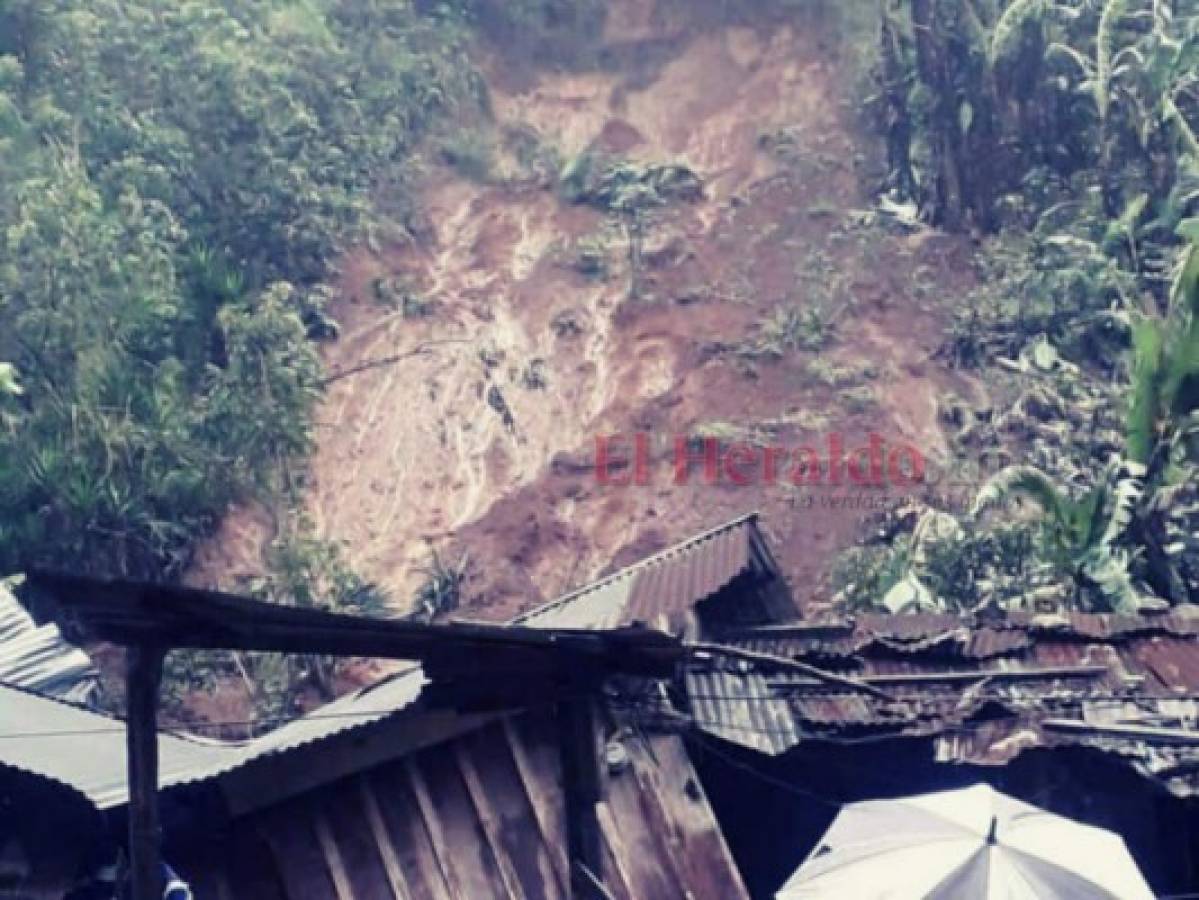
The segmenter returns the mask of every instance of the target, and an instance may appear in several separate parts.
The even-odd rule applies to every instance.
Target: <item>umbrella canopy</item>
[[[855,803],[844,808],[813,853],[776,896],[778,900],[885,900],[1035,900],[1153,900],[1153,895],[1119,835],[1044,811],[979,784],[965,789],[892,800]]]

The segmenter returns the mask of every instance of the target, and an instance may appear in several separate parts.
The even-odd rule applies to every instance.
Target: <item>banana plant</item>
[[[972,510],[973,518],[1010,497],[1023,496],[1032,499],[1044,512],[1045,545],[1054,564],[1075,579],[1079,587],[1097,595],[1097,609],[1131,613],[1146,604],[1131,575],[1132,552],[1117,543],[1128,528],[1141,489],[1136,474],[1118,462],[1112,462],[1094,487],[1078,498],[1072,497],[1042,470],[1029,466],[1014,466],[997,473],[980,490]]]
[[[1199,585],[1192,585],[1181,570],[1185,554],[1199,545],[1199,539],[1178,500],[1193,489],[1199,450],[1199,220],[1187,220],[1178,231],[1189,243],[1174,280],[1169,310],[1163,318],[1145,311],[1130,311],[1132,330],[1132,380],[1123,459],[1115,459],[1087,493],[1073,498],[1042,470],[1027,466],[1014,466],[1001,471],[983,486],[973,508],[975,517],[1010,496],[1026,496],[1042,507],[1048,548],[1056,563],[1071,574],[1082,587],[1098,595],[1098,607],[1128,613],[1163,600],[1176,603],[1194,599]]]
[[[1184,476],[1184,470],[1172,460],[1186,424],[1199,409],[1199,219],[1190,219],[1181,224],[1177,234],[1189,242],[1175,275],[1166,316],[1157,316],[1151,311],[1131,309],[1133,352],[1132,398],[1127,425],[1127,450],[1130,461],[1144,468],[1148,481],[1169,485]]]
[[[1001,14],[989,36],[987,55],[989,65],[993,68],[1005,57],[1018,42],[1021,31],[1025,24],[1044,15],[1047,9],[1055,5],[1044,0],[1015,0]]]

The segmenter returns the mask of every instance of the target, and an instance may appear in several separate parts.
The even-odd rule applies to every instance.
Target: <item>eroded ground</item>
[[[971,393],[932,358],[941,336],[940,306],[968,285],[969,247],[944,236],[884,228],[868,216],[871,144],[854,119],[854,79],[825,28],[781,23],[761,30],[669,19],[644,0],[614,2],[605,40],[611,71],[544,72],[482,50],[495,120],[488,133],[519,136],[560,163],[592,149],[641,164],[683,162],[705,181],[702,201],[671,204],[651,217],[635,296],[620,222],[598,210],[566,203],[548,180],[531,177],[505,152],[484,181],[432,164],[420,194],[427,221],[414,241],[352,253],[343,266],[340,339],[327,349],[331,373],[404,356],[333,382],[323,407],[309,503],[319,532],[346,542],[353,566],[385,587],[402,610],[421,581],[433,547],[447,560],[470,554],[466,615],[502,617],[701,529],[750,510],[760,510],[801,599],[818,599],[830,557],[858,537],[871,510],[814,499],[785,484],[672,484],[669,455],[674,434],[708,435],[760,444],[824,447],[833,432],[852,448],[873,432],[934,457],[947,451],[936,410],[944,390]],[[648,431],[663,449],[648,486],[603,486],[592,468],[595,435]],[[268,528],[261,514],[236,514],[201,559],[201,571],[233,576],[255,567]],[[816,309],[833,326],[823,347],[769,353],[776,326]],[[425,316],[379,302],[379,285],[402,285],[429,308]],[[579,271],[581,253],[598,249],[607,272]],[[819,345],[819,329],[806,325],[781,331]]]

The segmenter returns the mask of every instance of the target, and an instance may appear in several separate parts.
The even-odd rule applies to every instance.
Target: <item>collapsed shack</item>
[[[561,684],[543,666],[517,666],[503,677],[477,659],[434,655],[252,742],[232,744],[158,735],[165,857],[196,885],[198,898],[491,898],[595,896],[634,900],[770,897],[816,842],[842,802],[932,791],[986,779],[1015,797],[1120,832],[1157,892],[1182,893],[1199,887],[1195,790],[1199,787],[1199,621],[1183,612],[1151,617],[1005,615],[988,617],[909,615],[802,620],[753,515],[701,534],[521,616],[506,626],[521,641],[538,631],[585,640],[587,634],[654,634],[686,649],[670,678],[608,673],[583,729],[596,749],[594,834],[580,834],[562,786],[580,778],[561,748],[578,729],[563,726]],[[73,828],[96,820],[99,833],[121,834],[127,792],[120,732],[104,719],[116,750],[47,756],[45,741],[0,743],[0,780],[18,770],[91,805],[90,818],[73,812]],[[571,885],[577,849],[589,840],[603,887]]]
[[[690,669],[685,677],[697,732],[692,753],[749,887],[755,895],[787,878],[831,821],[838,803],[946,789],[982,780],[1036,805],[1119,832],[1158,893],[1193,892],[1199,882],[1199,617],[1186,612],[1140,618],[1093,614],[1039,615],[1019,613],[988,617],[941,615],[870,615],[725,630],[719,640],[739,650],[813,664],[884,690],[889,700],[776,669],[736,661]]]
[[[640,713],[667,710],[662,668],[681,644],[649,625],[700,634],[706,610],[732,610],[728,620],[760,623],[796,614],[753,517],[746,517],[692,539],[561,598],[501,628],[458,623],[448,631],[398,629],[425,660],[242,746],[157,735],[164,855],[204,898],[513,897],[607,896],[632,899],[747,896],[678,735],[644,730]],[[298,616],[255,608],[230,596],[40,576],[33,586],[70,611],[56,617],[128,646],[147,639],[162,646],[209,645],[241,632],[246,616],[262,614],[272,642],[315,651]],[[81,794],[101,813],[107,838],[121,834],[130,797],[137,795],[115,753],[40,755],[36,728],[21,759],[0,741],[0,762]],[[604,658],[601,701],[586,718],[563,714],[563,700],[577,701],[572,682]],[[593,832],[571,811],[571,784],[586,797],[596,796]],[[570,742],[604,749],[595,772],[581,771],[583,757],[561,752]],[[578,884],[578,849],[590,843],[596,884]],[[497,641],[505,646],[500,666],[487,661]],[[109,726],[104,747],[120,746],[121,734]],[[372,649],[386,651],[386,635],[374,635]],[[100,731],[82,721],[65,730]],[[640,653],[641,664],[627,665],[630,651]]]

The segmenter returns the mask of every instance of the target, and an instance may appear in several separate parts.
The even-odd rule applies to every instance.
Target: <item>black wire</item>
[[[793,794],[817,801],[830,806],[835,809],[839,809],[846,805],[844,801],[829,799],[813,792],[802,789],[788,782],[762,772],[728,755],[705,737],[697,735],[697,741],[708,751],[728,765],[754,777],[764,783]]]
[[[339,713],[314,713],[299,717],[270,717],[252,720],[223,720],[192,723],[188,725],[188,730],[180,729],[160,729],[160,733],[187,739],[189,730],[205,730],[239,726],[243,727],[260,726],[274,722],[286,725],[294,722],[381,717],[392,715],[403,708],[393,708],[381,710]],[[104,728],[50,731],[40,732],[20,732],[0,733],[0,740],[20,739],[50,738],[110,734],[124,734],[126,726],[122,723],[114,727]]]
[[[386,709],[336,713],[324,713],[316,712],[297,717],[277,716],[255,719],[223,720],[189,723],[186,728],[160,729],[162,733],[187,739],[189,732],[238,727],[250,728],[271,725],[285,726],[294,722],[384,717],[399,712],[396,707]],[[0,733],[0,740],[51,738],[125,733],[124,723],[120,722],[112,728],[78,729],[38,732],[16,732]],[[738,724],[716,720],[688,717],[689,721],[699,725],[774,736],[797,735],[798,729],[775,728]],[[687,692],[687,698],[743,704],[789,703],[792,698],[784,696],[754,696]],[[1088,695],[1078,700],[1120,700],[1129,701],[1162,699],[1146,695],[1142,696],[1111,695],[1098,696]],[[636,711],[647,711],[649,707],[637,707],[635,698],[608,697],[614,703]],[[837,739],[843,743],[859,743],[881,738],[866,738],[859,740]],[[974,731],[975,729],[946,727],[946,731]],[[887,733],[882,738],[901,737],[905,735]],[[809,738],[821,739],[819,735],[804,735]],[[1181,695],[1170,699],[1189,699]]]

